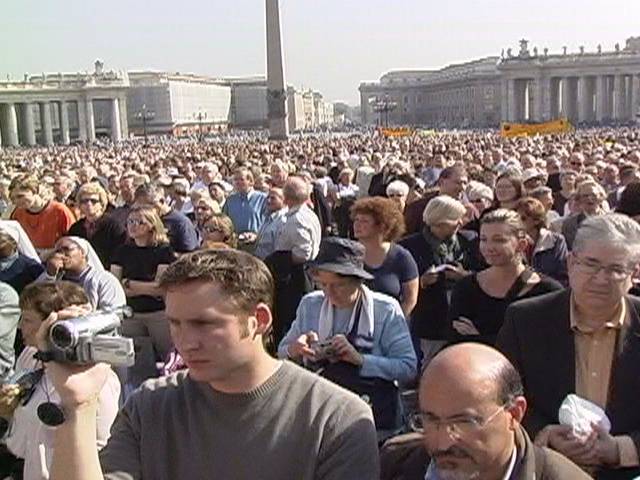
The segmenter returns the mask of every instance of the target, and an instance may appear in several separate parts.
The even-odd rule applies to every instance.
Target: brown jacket
[[[592,478],[564,456],[546,448],[541,448],[534,445],[523,428],[518,429],[515,440],[517,452],[516,464],[510,480],[588,480]],[[381,480],[424,480],[426,470],[430,460],[422,445],[421,435],[413,433],[393,438],[384,445],[381,451]]]

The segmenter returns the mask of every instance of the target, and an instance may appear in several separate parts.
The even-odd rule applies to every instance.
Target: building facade
[[[518,122],[540,122],[565,117],[575,124],[600,124],[634,122],[640,113],[640,37],[628,39],[624,48],[616,45],[613,51],[605,51],[599,46],[595,52],[587,52],[581,47],[578,52],[568,53],[566,48],[559,54],[550,54],[546,48],[540,52],[537,47],[530,50],[526,40],[520,41],[520,51],[515,55],[510,48],[499,57],[489,57],[437,70],[397,71],[384,74],[378,82],[361,83],[360,87],[362,123],[372,125],[419,125],[431,127],[497,127],[501,121]]]
[[[540,53],[536,47],[530,51],[527,40],[521,40],[518,55],[513,55],[510,48],[497,65],[501,75],[501,101],[503,117],[506,121],[523,122],[532,121],[536,122],[565,117],[575,124],[625,123],[636,121],[640,107],[640,37],[627,39],[625,49],[616,44],[614,51],[605,51],[599,46],[595,52],[586,52],[582,46],[578,52],[568,53],[566,48],[559,54],[550,54],[546,48]]]
[[[116,142],[128,136],[127,105],[127,91],[129,87],[129,79],[126,72],[118,71],[105,71],[103,63],[96,61],[93,73],[71,73],[45,74],[25,77],[22,81],[0,81],[0,146],[33,146],[37,144],[49,146],[55,143],[68,144],[74,141],[94,141],[97,135],[108,135]]]
[[[218,79],[188,74],[161,72],[141,71],[129,73],[130,87],[127,92],[127,117],[132,134],[142,135],[145,128],[149,134],[170,134],[178,136],[200,134],[225,130],[229,126],[231,107],[231,88],[227,81]]]
[[[480,127],[497,125],[500,120],[500,75],[497,69],[498,57],[488,57],[467,63],[452,65],[437,71],[423,70],[390,72],[382,76],[379,82],[362,83],[360,87],[362,123],[369,124],[421,125],[432,127],[452,127],[459,126]]]

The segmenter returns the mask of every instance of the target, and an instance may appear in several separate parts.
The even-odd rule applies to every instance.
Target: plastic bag
[[[574,394],[568,394],[559,409],[559,420],[560,424],[572,427],[572,433],[578,439],[584,439],[590,435],[592,431],[592,424],[598,424],[609,433],[611,427],[611,423],[603,409],[597,405]]]

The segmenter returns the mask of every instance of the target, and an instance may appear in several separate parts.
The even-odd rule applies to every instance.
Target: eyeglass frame
[[[471,416],[467,417],[460,416],[458,419],[446,419],[430,420],[426,423],[431,423],[432,429],[428,431],[424,428],[425,422],[424,417],[429,414],[422,412],[416,412],[410,415],[409,422],[413,431],[425,434],[432,434],[439,431],[440,426],[445,426],[446,432],[449,437],[456,440],[472,433],[476,433],[482,430],[497,417],[500,412],[504,411],[513,404],[512,400],[501,405],[498,409],[485,419],[480,419]],[[472,427],[473,432],[469,431],[465,433],[460,432],[459,426],[456,433],[456,424],[463,422]],[[416,427],[415,424],[417,419],[419,419],[423,427]]]
[[[621,265],[617,264],[611,265],[603,265],[596,261],[590,265],[589,265],[584,262],[590,259],[581,259],[575,252],[571,252],[571,255],[577,265],[588,268],[582,272],[592,277],[594,277],[602,271],[604,271],[611,280],[618,282],[622,282],[634,272],[634,268],[625,268]],[[620,267],[620,271],[616,272],[613,267]],[[615,277],[619,275],[619,279]]]

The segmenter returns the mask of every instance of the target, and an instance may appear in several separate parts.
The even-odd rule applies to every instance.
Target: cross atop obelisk
[[[267,56],[267,95],[269,130],[269,138],[276,140],[288,139],[288,132],[286,90],[279,10],[279,0],[266,0],[266,34]]]

